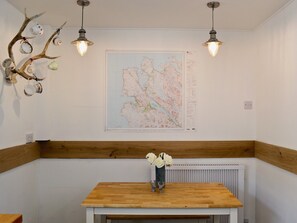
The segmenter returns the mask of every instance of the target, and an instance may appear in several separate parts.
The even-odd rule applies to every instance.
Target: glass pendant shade
[[[85,56],[84,55],[87,51],[88,47],[88,43],[87,45],[86,41],[81,41],[77,42],[76,46],[78,51],[81,56]]]
[[[222,44],[222,42],[217,39],[216,36],[216,32],[215,30],[211,30],[210,33],[210,38],[207,42],[203,43],[205,44],[203,45],[208,47],[208,50],[211,56],[215,57],[217,54],[219,49]]]
[[[208,50],[211,56],[215,57],[217,55],[219,48],[220,44],[219,46],[218,42],[212,42],[208,43]]]
[[[89,41],[85,36],[86,31],[84,29],[80,29],[79,32],[79,38],[71,42],[71,43],[77,47],[77,50],[81,56],[85,56],[83,55],[87,52],[88,46],[94,45],[93,44],[93,42]]]

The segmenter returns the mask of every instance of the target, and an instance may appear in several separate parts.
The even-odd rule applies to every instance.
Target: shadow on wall
[[[2,126],[4,119],[4,114],[1,103],[0,106],[0,126]]]
[[[4,90],[5,82],[6,84],[5,77],[5,72],[1,65],[0,67],[0,71],[2,75],[2,77],[0,81],[0,127],[3,123],[4,119],[4,111],[2,107],[4,105],[2,105],[4,98],[3,94]],[[14,84],[12,84],[16,95],[13,102],[13,109],[17,117],[20,117],[20,101],[21,97],[20,97]],[[7,85],[11,85],[11,84],[7,84]]]
[[[20,98],[19,97],[15,97],[14,101],[13,102],[13,108],[15,113],[17,117],[20,117],[20,109],[21,111],[20,102]]]
[[[258,199],[255,200],[257,200],[256,203],[257,204],[256,211],[256,222],[265,223],[277,223],[284,222],[282,218],[281,220],[281,216],[278,216],[277,213],[276,214],[270,206],[269,208],[269,204]]]

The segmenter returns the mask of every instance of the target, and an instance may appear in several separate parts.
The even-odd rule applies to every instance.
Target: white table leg
[[[94,223],[94,208],[86,208],[86,223]]]
[[[212,222],[216,223],[220,223],[220,215],[214,215],[213,217],[214,221]]]
[[[238,223],[238,209],[236,208],[231,208],[230,211],[230,218],[229,223]]]

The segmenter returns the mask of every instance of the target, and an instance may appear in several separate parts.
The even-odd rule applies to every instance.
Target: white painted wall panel
[[[295,174],[286,171],[262,161],[258,160],[256,162],[257,166],[256,177],[256,222],[261,223],[291,223],[297,221],[297,214],[296,210],[297,204],[296,187],[297,189],[297,178]]]
[[[18,78],[18,83],[14,86],[5,82],[4,77],[4,71],[2,65],[0,67],[1,76],[0,74],[0,149],[25,143],[25,134],[28,132],[34,132],[34,125],[37,121],[34,113],[39,111],[36,102],[39,95],[36,97],[27,97],[23,94],[24,85],[28,83],[22,78]],[[0,63],[2,63],[4,59],[8,58],[8,53],[7,51],[9,43],[19,30],[24,18],[22,14],[5,1],[0,1],[0,34],[1,38],[0,53]],[[13,49],[16,62],[18,63],[25,57],[19,51],[19,43],[16,43]]]
[[[4,79],[2,66],[0,66],[0,149],[9,147],[25,143],[25,133],[34,131],[34,124],[36,120],[34,116],[34,112],[36,106],[34,98],[29,99],[24,96],[23,92],[23,88],[26,81],[19,79],[15,87],[6,83]],[[24,223],[38,223],[37,218],[37,197],[36,166],[36,162],[30,163],[14,169],[0,174],[0,213],[22,213],[24,216]],[[24,16],[5,1],[0,1],[0,63],[8,57],[7,48],[8,44],[18,31],[23,21]],[[21,57],[18,48],[20,43],[17,43],[14,49],[15,53],[15,57],[18,62]]]
[[[295,40],[297,37],[297,31],[296,27],[297,21],[297,1],[293,1],[290,5],[277,14],[259,28],[255,33],[255,43],[257,47],[257,98],[257,140],[297,150],[297,139],[296,135],[297,127],[297,74],[297,65],[296,61],[297,55],[297,45]]]
[[[297,37],[297,16],[296,12],[297,8],[297,1],[292,1],[292,3],[270,19],[255,31],[255,44],[257,48],[257,134],[257,140],[297,150],[297,139],[296,135],[297,129],[297,65],[296,61],[297,57],[297,45],[295,40]],[[288,172],[261,161],[257,161],[256,194],[256,222],[261,223],[289,223],[297,221],[296,209],[297,207],[297,196],[296,191],[297,175]]]
[[[38,200],[37,175],[38,161],[35,161],[24,165],[0,174],[0,213],[19,213],[23,214],[23,223],[38,223]]]
[[[148,29],[129,29],[117,30],[87,29],[87,37],[95,42],[83,58],[78,54],[75,47],[69,44],[77,35],[78,29],[63,29],[61,36],[64,43],[61,47],[54,49],[62,56],[58,61],[60,65],[59,70],[54,74],[50,76],[50,84],[51,88],[50,97],[50,110],[47,114],[51,124],[48,134],[48,139],[59,140],[168,140],[172,139],[179,140],[222,140],[255,139],[255,110],[243,110],[243,104],[245,100],[255,100],[254,63],[251,45],[251,32],[219,31],[220,38],[225,42],[216,58],[212,58],[202,44],[208,37],[208,31],[188,30]],[[105,132],[105,85],[106,81],[105,70],[105,53],[107,49],[120,50],[178,51],[197,51],[197,62],[198,70],[197,74],[198,86],[197,132],[189,133],[182,132],[158,133],[134,133]]]

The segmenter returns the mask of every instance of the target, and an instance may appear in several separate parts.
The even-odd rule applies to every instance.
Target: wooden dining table
[[[166,215],[177,216],[198,215],[209,215],[214,216],[214,222],[219,222],[219,215],[229,215],[229,223],[238,223],[238,208],[242,206],[241,202],[221,183],[166,183],[166,187],[161,191],[152,192],[150,183],[122,182],[101,182],[95,187],[84,200],[81,205],[86,208],[86,223],[94,223],[95,215],[100,215],[99,221],[105,223],[107,215],[143,215],[147,216]]]

